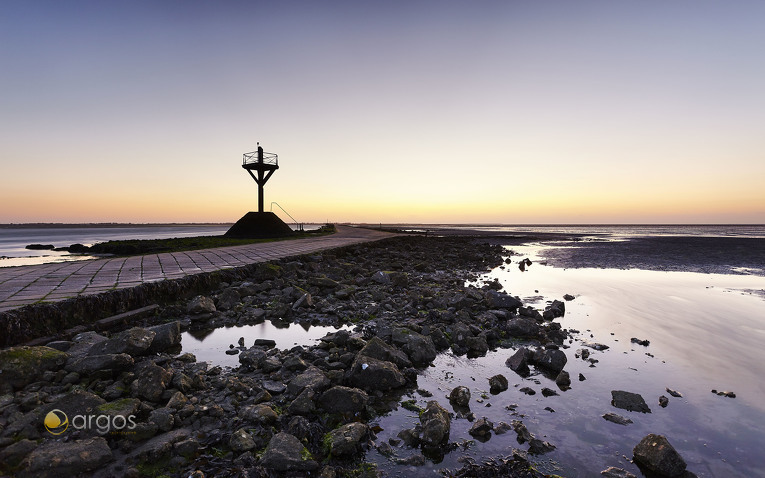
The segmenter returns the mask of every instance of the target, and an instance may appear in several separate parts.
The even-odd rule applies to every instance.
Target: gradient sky
[[[0,9],[0,222],[232,222],[257,206],[257,185],[240,166],[242,155],[260,145],[279,156],[281,166],[266,186],[266,207],[275,200],[300,221],[471,223],[765,223],[765,2],[758,1],[383,1],[238,1],[8,1]]]

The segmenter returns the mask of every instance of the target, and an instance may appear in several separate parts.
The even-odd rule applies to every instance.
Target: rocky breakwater
[[[427,457],[453,451],[447,397],[435,397],[422,412],[418,426],[400,432],[411,439],[394,444],[376,442],[374,418],[398,406],[403,394],[416,388],[419,369],[429,366],[441,350],[477,356],[521,338],[538,345],[522,350],[511,368],[522,373],[529,363],[560,376],[566,361],[561,346],[569,334],[550,317],[563,312],[558,303],[548,315],[524,306],[519,299],[500,291],[496,281],[479,288],[464,284],[502,261],[502,248],[462,238],[401,238],[273,262],[250,277],[220,284],[202,296],[165,306],[154,316],[110,334],[88,331],[38,347],[17,347],[0,351],[0,461],[2,472],[25,476],[82,475],[103,476],[343,476],[353,473],[378,474],[364,460],[364,452],[374,446],[384,454],[396,446],[421,450],[410,459],[412,465],[424,464]],[[212,366],[178,350],[182,330],[257,323],[265,320],[282,323],[356,325],[355,331],[342,330],[324,337],[317,345],[281,350],[259,337],[244,337],[232,348],[241,365],[234,369]],[[493,462],[497,470],[529,469],[522,453]],[[507,381],[495,376],[492,388],[497,394],[507,389]],[[469,463],[455,475],[471,476],[479,465]],[[485,420],[474,434],[490,434],[494,426]],[[513,424],[520,437],[526,428]]]

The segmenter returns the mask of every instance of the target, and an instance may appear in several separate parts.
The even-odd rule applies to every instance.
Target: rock
[[[416,454],[405,458],[396,459],[394,460],[396,464],[412,467],[415,466],[421,466],[425,465],[426,461],[425,457],[421,454]]]
[[[188,302],[186,309],[189,314],[195,315],[216,312],[216,308],[213,300],[209,297],[200,295],[195,297]]]
[[[421,431],[420,438],[424,446],[435,447],[448,442],[450,431],[450,416],[447,410],[445,409],[435,401],[429,401],[425,409],[420,416]]]
[[[575,299],[575,296],[569,294],[565,294],[563,297],[565,301],[571,301]]]
[[[151,411],[149,415],[149,422],[155,424],[160,431],[164,432],[171,431],[175,423],[175,420],[172,409],[166,407],[162,407]]]
[[[487,439],[491,436],[491,432],[493,429],[493,423],[484,417],[483,418],[476,420],[470,428],[469,433],[472,437]]]
[[[541,326],[534,320],[526,318],[515,318],[507,321],[506,329],[509,335],[513,337],[524,338],[537,338],[541,333]]]
[[[292,415],[308,415],[316,411],[315,400],[317,393],[310,387],[306,387],[290,404],[287,409],[288,413]]]
[[[292,355],[286,358],[283,362],[283,366],[286,370],[293,371],[302,371],[308,369],[308,364],[303,360],[299,357],[295,355]]]
[[[555,396],[559,395],[556,391],[546,387],[541,390],[542,395],[545,397]]]
[[[521,346],[510,358],[506,359],[505,365],[522,377],[526,377],[530,374],[530,370],[528,366],[528,360],[533,354],[531,351]]]
[[[29,454],[25,461],[27,465],[23,471],[18,474],[19,477],[29,476],[57,478],[61,476],[74,476],[97,469],[112,460],[112,453],[105,439],[100,437],[83,440],[78,440],[67,442],[47,441]]]
[[[685,462],[664,436],[653,434],[649,434],[641,440],[639,444],[633,449],[633,459],[639,465],[654,473],[668,477],[675,477],[682,476],[687,466]]]
[[[231,434],[229,441],[229,447],[234,451],[238,453],[254,449],[256,447],[256,443],[248,431],[244,428],[240,428]]]
[[[643,346],[648,346],[650,345],[650,341],[648,340],[643,340],[633,337],[631,339],[631,343],[634,343]]]
[[[605,470],[601,471],[601,476],[608,478],[637,478],[637,476],[623,469],[614,467],[610,467]]]
[[[215,305],[216,310],[220,310],[224,311],[232,309],[240,303],[241,298],[240,294],[237,289],[233,288],[228,288],[221,292],[218,296]]]
[[[98,372],[100,376],[109,375],[115,375],[120,372],[131,369],[134,365],[134,358],[127,354],[123,353],[119,354],[95,355],[74,357],[69,360],[66,365],[66,370],[72,372],[87,376]]]
[[[512,420],[512,429],[516,432],[518,444],[522,444],[531,441],[534,437],[527,428],[521,421],[517,420]]]
[[[38,447],[38,444],[34,441],[27,439],[22,439],[0,450],[0,473],[11,473],[17,469],[25,457],[27,456]]]
[[[730,398],[736,398],[736,394],[734,392],[728,391],[718,391],[714,389],[710,391],[719,396],[724,396]]]
[[[360,351],[352,365],[349,375],[350,382],[356,387],[366,390],[375,390],[386,391],[391,389],[400,387],[406,384],[406,380],[394,363],[376,359],[372,357],[362,355]]]
[[[354,414],[364,410],[368,402],[368,395],[362,389],[339,386],[334,386],[323,393],[319,399],[319,406],[330,413],[345,413]]]
[[[253,370],[258,368],[265,361],[267,357],[266,352],[262,348],[258,347],[254,347],[252,348],[240,353],[238,359],[243,366]]]
[[[523,387],[519,389],[519,391],[527,395],[531,396],[536,394],[536,391],[532,389],[529,387]]]
[[[651,413],[651,411],[641,395],[634,393],[615,390],[611,392],[612,396],[612,400],[611,404],[615,407],[631,411],[635,411],[643,413]]]
[[[400,348],[408,357],[412,364],[416,366],[426,366],[432,362],[436,357],[437,353],[435,346],[431,338],[408,330],[410,329],[396,329],[407,331],[401,339],[403,343]],[[394,331],[394,342],[396,342],[396,331]]]
[[[369,428],[366,424],[354,422],[343,425],[329,433],[330,455],[334,457],[352,457],[360,451],[361,451],[362,443],[369,435]]]
[[[281,382],[270,380],[263,380],[262,385],[263,389],[268,393],[276,395],[284,393],[287,389],[287,386]],[[296,394],[303,390],[299,388],[297,382],[294,388],[297,390]]]
[[[8,348],[0,351],[0,393],[9,393],[22,388],[40,378],[44,372],[58,370],[68,361],[69,354],[52,348],[41,346],[30,347],[26,346]]]
[[[486,304],[489,309],[501,309],[516,310],[523,305],[520,300],[510,295],[493,290],[486,291],[485,300]]]
[[[242,417],[247,420],[265,425],[273,425],[279,420],[279,416],[271,406],[263,403],[259,404],[248,406],[241,412]]]
[[[621,425],[627,425],[633,423],[630,419],[614,413],[608,412],[602,416],[605,420]]]
[[[567,357],[563,351],[554,349],[546,349],[540,353],[535,353],[534,356],[535,364],[540,367],[552,372],[559,373],[563,370],[567,362]]]
[[[310,308],[314,307],[314,303],[310,293],[304,293],[293,303],[292,308],[293,310],[297,310],[302,307]]]
[[[254,341],[254,346],[259,347],[264,347],[268,349],[272,348],[276,346],[276,344],[275,340],[271,339],[270,339],[259,338]]]
[[[154,402],[159,401],[165,389],[172,379],[172,373],[159,366],[149,362],[138,365],[135,369],[136,373],[136,379],[131,384],[131,393],[135,396]]]
[[[372,281],[383,285],[389,284],[391,282],[391,278],[388,275],[381,271],[376,271],[371,278]]]
[[[669,388],[666,388],[667,393],[669,393],[672,397],[681,398],[682,398],[682,394],[681,393],[676,391]]]
[[[366,356],[378,359],[378,360],[392,362],[399,368],[404,368],[411,367],[412,363],[406,354],[400,350],[387,344],[379,338],[375,336],[367,342],[364,346],[358,353],[359,356]]]
[[[88,355],[125,354],[136,356],[144,355],[152,344],[156,333],[140,327],[134,327],[116,335],[110,339],[94,344],[87,353]]]
[[[507,432],[512,429],[511,425],[503,421],[497,424],[494,428],[494,433],[497,435],[501,435]]]
[[[566,370],[560,372],[557,376],[555,380],[556,385],[557,385],[562,388],[566,388],[570,387],[571,383],[570,375]]]
[[[476,336],[471,336],[467,337],[465,341],[465,345],[468,349],[468,352],[474,355],[480,356],[484,355],[488,352],[489,348],[485,334],[482,333]]]
[[[312,457],[310,453],[295,436],[284,432],[280,432],[273,436],[269,442],[261,460],[261,464],[266,468],[279,472],[292,471],[313,471],[319,469],[319,464]]]
[[[669,402],[668,398],[667,397],[662,395],[663,396],[660,396],[658,401],[660,406],[663,408],[666,408]]]
[[[454,405],[461,407],[468,407],[470,403],[471,394],[469,388],[462,386],[458,386],[453,389],[450,393],[449,397],[449,401]]]
[[[339,283],[325,276],[311,276],[308,280],[308,284],[323,288],[336,288],[340,286]]]
[[[565,303],[561,301],[557,300],[553,300],[551,304],[544,309],[546,310],[542,313],[544,320],[550,321],[556,318],[565,316]]]
[[[179,321],[175,321],[146,328],[148,330],[156,334],[148,351],[150,353],[157,353],[162,352],[171,347],[177,346],[181,344],[181,330]]]
[[[330,386],[330,381],[324,373],[318,368],[314,366],[311,366],[302,373],[291,380],[287,385],[287,391],[293,396],[297,396],[306,388],[310,387],[316,392],[321,392]]]
[[[537,438],[532,438],[529,443],[530,443],[529,453],[533,455],[539,455],[547,453],[553,451],[556,447],[552,444],[546,441],[541,440]]]
[[[582,344],[583,346],[591,348],[595,350],[601,351],[609,349],[609,346],[608,346],[604,344],[595,342],[583,341]]]
[[[507,390],[509,385],[507,378],[500,374],[496,374],[498,375],[493,376],[489,379],[490,393],[495,394],[501,393],[503,391]]]

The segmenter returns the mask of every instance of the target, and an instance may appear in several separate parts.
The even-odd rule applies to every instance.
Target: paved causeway
[[[167,253],[66,262],[27,266],[0,268],[0,312],[43,301],[58,301],[83,295],[97,294],[105,291],[132,287],[148,282],[179,278],[189,275],[235,267],[359,243],[368,242],[390,237],[391,233],[339,225],[335,234],[319,237],[172,253]]]

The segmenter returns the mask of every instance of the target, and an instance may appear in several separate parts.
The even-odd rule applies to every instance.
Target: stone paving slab
[[[190,251],[171,253],[151,254],[144,256],[118,257],[27,266],[0,268],[0,312],[44,301],[57,301],[76,296],[98,294],[109,290],[133,287],[146,282],[180,278],[189,275],[236,267],[254,263],[314,252],[392,237],[391,233],[347,226],[337,226],[337,233],[328,236]]]

